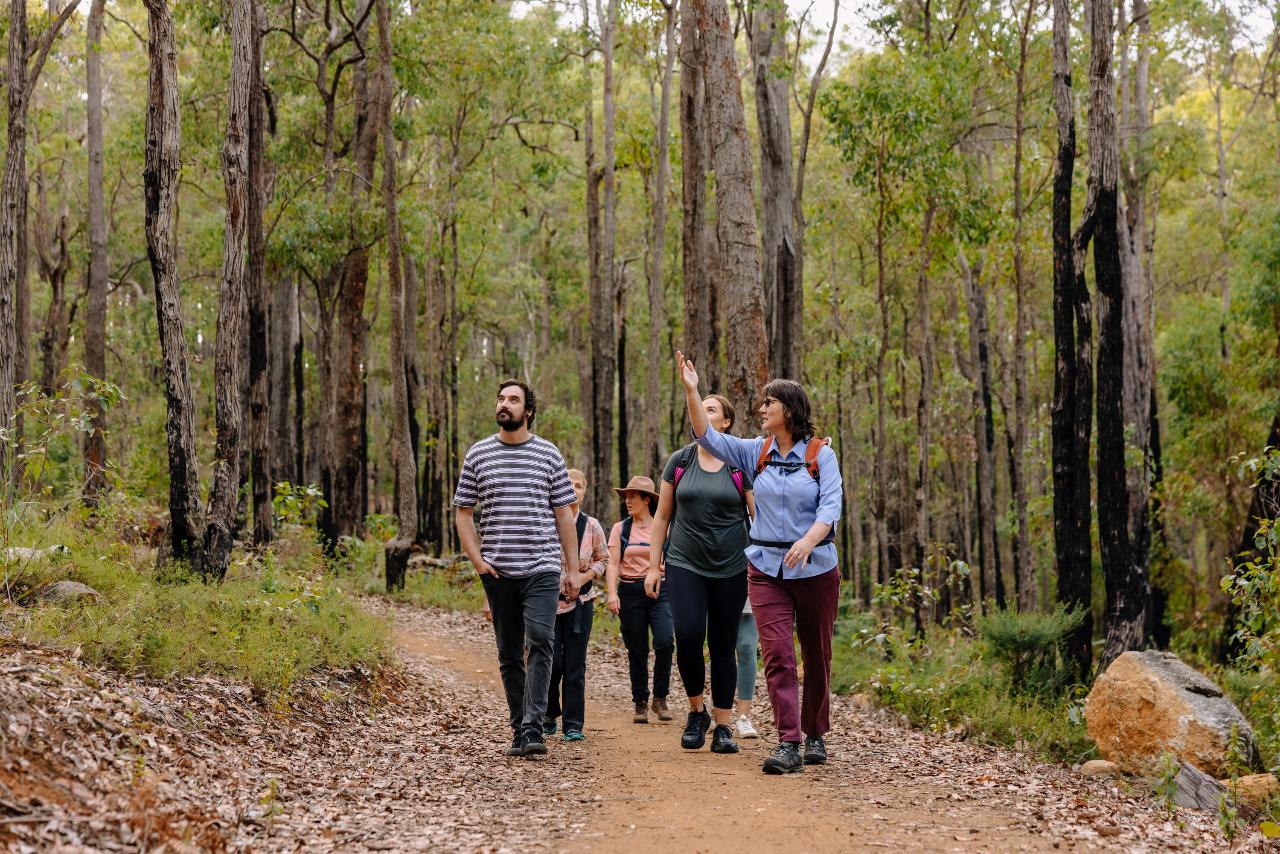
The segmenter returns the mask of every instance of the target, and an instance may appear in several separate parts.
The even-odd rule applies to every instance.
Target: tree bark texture
[[[703,70],[705,85],[710,157],[715,177],[719,269],[725,306],[725,390],[736,406],[752,413],[758,403],[757,396],[768,379],[765,324],[751,157],[737,67],[731,18],[726,0],[691,0],[704,41]],[[734,433],[745,436],[752,432],[749,417],[734,425]]]
[[[293,385],[293,364],[295,350],[301,347],[297,283],[292,277],[285,277],[275,285],[269,319],[270,391],[268,398],[270,427],[269,444],[273,454],[270,471],[272,484],[282,481],[298,484],[305,483],[305,475],[297,467],[294,429],[291,420]]]
[[[265,273],[265,251],[264,212],[266,204],[267,183],[265,149],[265,83],[263,78],[262,13],[258,0],[251,0],[249,88],[247,154],[247,260],[245,285],[248,297],[248,353],[250,478],[252,487],[253,543],[260,546],[271,542],[274,535],[272,498],[273,474],[269,396],[270,351],[268,338],[269,294]],[[286,385],[276,393],[288,396]]]
[[[176,61],[177,51],[172,14],[166,0],[144,0],[149,20],[149,64],[144,173],[146,240],[154,285],[158,327],[164,365],[170,518],[169,550],[173,559],[193,561],[193,568],[199,571],[203,533],[195,442],[195,415],[176,264],[176,231],[178,176],[180,167],[180,127]]]
[[[387,264],[391,306],[390,357],[393,396],[392,429],[392,453],[395,471],[397,533],[385,547],[386,582],[388,591],[404,587],[410,550],[417,537],[416,479],[413,449],[409,434],[409,401],[405,354],[406,306],[397,205],[396,152],[390,105],[394,84],[388,0],[375,0],[382,90],[385,109],[380,113],[383,157],[383,193],[386,222]]]
[[[88,277],[88,302],[84,328],[86,372],[97,378],[106,379],[105,352],[108,276],[107,227],[104,196],[103,92],[101,46],[105,0],[91,0],[86,26],[86,63],[88,183],[87,187],[89,238]],[[85,445],[83,498],[88,506],[96,507],[106,487],[106,450],[103,409],[96,402],[93,407],[92,429]]]
[[[665,53],[657,109],[657,126],[654,139],[652,181],[650,203],[652,212],[648,256],[648,293],[649,309],[648,372],[645,396],[644,430],[646,443],[644,465],[646,470],[656,472],[663,464],[667,449],[659,421],[661,406],[660,388],[663,369],[671,359],[663,346],[662,337],[667,323],[663,274],[667,213],[667,196],[670,179],[669,140],[670,93],[676,54],[676,25],[674,0],[669,0],[670,4],[665,7],[664,36]]]
[[[222,580],[228,568],[233,539],[240,472],[244,410],[241,395],[241,371],[246,301],[245,257],[248,211],[249,158],[248,143],[254,55],[254,23],[253,0],[232,0],[230,21],[231,61],[227,123],[221,158],[226,205],[214,366],[216,443],[214,465],[207,512],[202,573],[207,578]]]
[[[706,189],[709,160],[705,107],[706,102],[703,69],[704,39],[693,6],[695,0],[680,0],[680,103],[682,183],[682,215],[681,252],[684,299],[683,310],[684,349],[697,367],[706,373],[710,389],[715,390],[714,373],[718,373],[718,352],[714,345],[717,314],[713,310],[711,295],[711,244]]]
[[[1126,481],[1124,406],[1124,279],[1121,255],[1118,193],[1119,149],[1112,66],[1113,6],[1106,0],[1092,0],[1090,86],[1090,176],[1096,223],[1093,234],[1095,281],[1099,298],[1099,347],[1097,369],[1097,415],[1098,521],[1104,574],[1107,584],[1107,639],[1099,664],[1100,673],[1123,651],[1146,646],[1146,608],[1149,595],[1145,567],[1135,564],[1129,532],[1129,498]]]
[[[1058,602],[1070,609],[1084,608],[1084,618],[1079,627],[1064,639],[1063,657],[1076,680],[1087,681],[1092,664],[1092,572],[1090,454],[1092,423],[1092,344],[1091,309],[1082,271],[1076,265],[1083,262],[1083,250],[1077,256],[1072,239],[1072,190],[1076,137],[1070,61],[1070,0],[1053,0],[1053,77],[1057,139],[1052,201],[1053,303],[1055,358],[1054,395],[1051,411],[1054,534]]]
[[[763,0],[754,7],[750,41],[753,64],[757,122],[759,131],[761,183],[762,284],[768,347],[769,372],[774,376],[800,379],[800,364],[803,346],[799,307],[801,299],[797,260],[797,243],[794,227],[792,151],[790,104],[790,74],[786,70],[787,13],[783,0]]]

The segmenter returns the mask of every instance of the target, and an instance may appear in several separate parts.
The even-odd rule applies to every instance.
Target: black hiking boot
[[[799,744],[792,742],[781,742],[771,755],[764,761],[762,769],[765,773],[778,775],[803,771],[803,761],[798,749]]]
[[[522,756],[527,757],[539,755],[545,755],[547,752],[547,746],[541,734],[539,733],[531,733],[524,736]]]
[[[511,747],[506,752],[506,756],[516,757],[524,755],[525,740],[523,735],[517,734],[513,739]]]
[[[740,750],[738,744],[734,741],[731,728],[727,725],[716,725],[713,731],[710,749],[712,753],[727,754],[737,754]]]
[[[811,765],[824,764],[828,761],[828,757],[824,741],[821,736],[807,736],[804,741],[803,756],[804,764]]]
[[[705,743],[705,736],[711,725],[711,718],[705,707],[700,711],[689,711],[687,722],[681,737],[681,747],[688,750],[697,750],[702,748]]]

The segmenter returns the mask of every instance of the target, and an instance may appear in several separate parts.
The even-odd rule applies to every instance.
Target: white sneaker
[[[736,734],[739,739],[754,739],[759,737],[759,733],[755,728],[750,718],[744,715],[738,717],[736,724]]]

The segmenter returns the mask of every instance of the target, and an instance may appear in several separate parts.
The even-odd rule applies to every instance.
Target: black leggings
[[[745,571],[728,578],[710,578],[669,563],[666,576],[676,636],[676,655],[679,672],[688,696],[697,696],[705,692],[706,670],[703,655],[704,642],[709,650],[712,706],[719,709],[732,709],[737,681],[736,650],[739,622],[747,595],[747,575]]]

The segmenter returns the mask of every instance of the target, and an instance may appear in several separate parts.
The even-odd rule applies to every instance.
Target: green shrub
[[[284,702],[295,680],[316,668],[377,667],[388,651],[390,634],[387,622],[364,611],[356,600],[326,576],[318,546],[283,543],[258,559],[236,552],[226,581],[211,585],[180,570],[168,570],[162,579],[153,571],[154,553],[147,547],[127,544],[109,534],[63,520],[29,536],[27,545],[65,544],[70,550],[65,560],[34,565],[24,577],[23,607],[9,611],[8,625],[19,640],[68,651],[76,649],[87,660],[154,677],[209,673],[248,681],[265,696]],[[87,583],[102,595],[101,601],[67,606],[42,606],[35,601],[43,584],[63,578]]]
[[[1060,605],[1051,613],[1020,613],[1011,609],[994,610],[979,619],[978,626],[989,658],[1004,667],[1014,692],[1018,694],[1057,694],[1066,686],[1067,676],[1059,661],[1059,652],[1063,638],[1080,625],[1085,615],[1084,609],[1070,610]]]
[[[849,628],[861,623],[861,628],[842,631],[836,638],[833,660],[833,689],[841,692],[856,691],[871,694],[881,706],[903,713],[913,725],[936,731],[959,731],[968,738],[1027,750],[1055,760],[1079,762],[1095,753],[1075,697],[1014,693],[1008,672],[990,661],[982,643],[957,630],[932,627],[921,640],[910,640],[897,628],[886,629],[865,616],[862,620],[851,618],[844,624]]]

